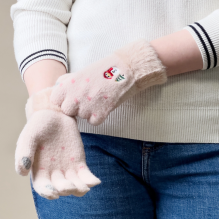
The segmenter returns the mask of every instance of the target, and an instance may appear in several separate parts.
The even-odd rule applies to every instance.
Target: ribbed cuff
[[[65,66],[68,73],[68,62],[65,54],[60,51],[53,49],[44,49],[35,52],[29,55],[21,61],[20,65],[19,66],[19,70],[21,74],[22,79],[24,82],[24,74],[25,70],[33,64],[41,60],[50,59],[56,60],[62,62]]]
[[[16,61],[23,80],[24,82],[24,74],[25,70],[33,64],[41,60],[46,59],[51,59],[59,61],[63,63],[68,71],[67,54],[68,49],[66,32],[67,28],[71,15],[72,1],[49,0],[45,1],[32,0],[28,1],[19,1],[15,4],[11,6],[10,14],[13,21],[14,31],[14,49]]]
[[[219,14],[219,10],[215,10],[215,11],[203,19],[193,23],[183,28],[183,29],[187,29],[190,32],[197,44],[201,53],[203,62],[203,66],[202,70],[204,70],[217,67],[219,64]]]

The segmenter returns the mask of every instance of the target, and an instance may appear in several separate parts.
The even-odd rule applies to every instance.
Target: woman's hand
[[[143,40],[136,41],[114,52],[112,55],[98,61],[80,71],[59,77],[56,85],[53,89],[51,97],[51,101],[55,104],[59,105],[65,114],[71,116],[78,116],[89,121],[88,122],[94,125],[99,125],[105,120],[109,113],[126,100],[142,90],[154,85],[165,83],[167,80],[166,76],[169,76],[196,70],[201,69],[203,64],[201,54],[197,45],[190,33],[186,30],[182,30],[152,41],[151,40],[150,44]]]
[[[33,186],[38,194],[48,199],[56,199],[60,196],[74,195],[79,197],[85,195],[93,186],[98,185],[101,181],[91,173],[86,163],[84,148],[77,126],[75,118],[68,117],[61,112],[60,108],[49,103],[49,97],[51,93],[51,88],[44,89],[31,97],[26,104],[26,113],[28,121],[21,133],[18,140],[15,155],[15,167],[18,174],[25,176],[31,171]]]
[[[51,96],[51,102],[61,107],[62,111],[67,115],[72,116],[78,116],[89,121],[88,122],[94,125],[99,125],[105,120],[109,113],[126,100],[142,90],[154,85],[165,83],[167,79],[165,67],[159,59],[155,51],[146,40],[142,39],[131,43],[120,49],[116,50],[113,54],[90,65],[78,72],[64,75],[59,78],[53,89]]]

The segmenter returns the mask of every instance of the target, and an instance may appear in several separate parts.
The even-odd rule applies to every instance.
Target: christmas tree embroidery
[[[125,79],[124,75],[120,75],[119,73],[119,75],[116,79],[115,81],[119,82],[120,81],[124,79]]]

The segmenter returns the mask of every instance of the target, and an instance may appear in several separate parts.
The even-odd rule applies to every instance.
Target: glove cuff
[[[47,109],[59,112],[61,112],[61,108],[58,106],[50,102],[50,96],[52,91],[52,87],[48,87],[40,91],[35,94],[32,95],[27,101],[25,108],[26,115],[27,121],[32,116],[34,112]]]
[[[115,51],[114,54],[115,54],[126,63],[131,70],[134,76],[136,83],[137,89],[142,90],[146,89],[148,87],[158,84],[162,84],[166,82],[167,80],[166,68],[162,63],[157,54],[155,50],[148,41],[144,39],[141,39],[134,42],[128,44],[122,48]]]

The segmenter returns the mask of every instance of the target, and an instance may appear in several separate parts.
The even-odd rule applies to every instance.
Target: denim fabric
[[[85,133],[81,133],[86,155],[87,164],[92,172],[103,182],[99,185],[94,187],[83,197],[67,196],[52,201],[41,197],[32,189],[33,196],[39,219],[152,219],[156,218],[161,219],[219,219],[219,143],[166,143],[142,141],[108,136]]]

